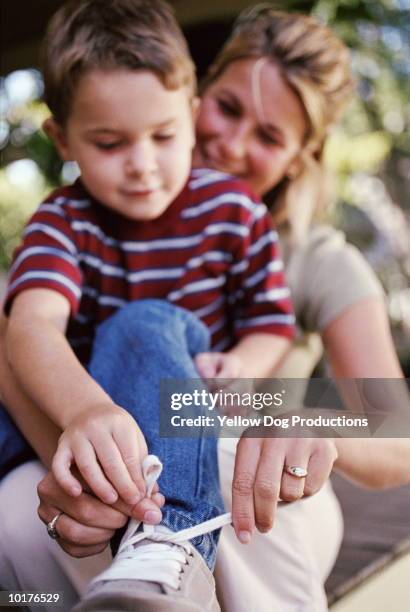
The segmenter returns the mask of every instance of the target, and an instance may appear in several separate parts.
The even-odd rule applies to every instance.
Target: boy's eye
[[[238,117],[240,113],[238,108],[233,104],[223,99],[218,99],[218,105],[221,112],[227,116]]]
[[[98,149],[103,150],[112,150],[120,146],[121,143],[119,142],[101,142],[99,143],[95,143],[95,145]]]
[[[154,137],[154,140],[159,142],[168,141],[175,137],[175,133],[173,132],[166,132],[162,133],[154,134],[153,139]]]

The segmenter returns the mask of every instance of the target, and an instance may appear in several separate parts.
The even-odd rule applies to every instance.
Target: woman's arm
[[[361,301],[350,307],[328,325],[322,334],[322,338],[330,363],[332,371],[336,379],[360,378],[377,378],[382,379],[403,377],[390,332],[386,310],[382,300],[375,298]],[[410,440],[404,439],[376,438],[378,439],[337,439],[336,444],[339,458],[335,461],[335,468],[346,476],[359,484],[373,488],[385,488],[410,483]],[[407,395],[406,385],[403,380],[403,395]]]
[[[396,354],[390,330],[386,311],[383,301],[378,298],[369,298],[349,307],[325,328],[322,334],[323,343],[335,378],[402,378],[403,374]]]

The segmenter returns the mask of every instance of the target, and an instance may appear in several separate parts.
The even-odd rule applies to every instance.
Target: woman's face
[[[300,168],[300,153],[304,137],[307,130],[307,122],[302,104],[298,96],[284,79],[276,65],[268,60],[245,59],[232,62],[204,93],[197,123],[197,143],[194,155],[194,165],[214,168],[240,177],[248,181],[256,193],[261,196],[278,184],[285,175],[290,176],[296,175]]]

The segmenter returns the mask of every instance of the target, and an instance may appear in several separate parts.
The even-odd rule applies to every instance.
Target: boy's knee
[[[127,333],[131,333],[136,330],[145,330],[147,325],[158,324],[166,325],[168,320],[175,316],[174,311],[176,308],[164,300],[152,299],[142,299],[133,301],[123,306],[119,309],[101,325],[101,328],[109,328],[114,326],[117,328],[123,328]]]
[[[110,334],[119,334],[128,338],[134,338],[145,339],[149,344],[153,341],[158,344],[172,339],[172,344],[176,346],[180,344],[185,345],[192,356],[200,352],[209,350],[209,332],[206,326],[192,313],[165,300],[155,299],[145,299],[131,302],[121,308],[101,325],[98,332],[100,339],[105,338]]]
[[[186,337],[189,353],[193,356],[199,353],[208,351],[210,348],[210,334],[208,329],[202,321],[190,312],[184,310],[185,320],[185,329]]]

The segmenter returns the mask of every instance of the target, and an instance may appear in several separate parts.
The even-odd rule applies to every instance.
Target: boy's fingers
[[[163,507],[165,503],[165,499],[164,495],[158,492],[152,495],[152,499],[159,508]]]
[[[142,522],[144,519],[144,515],[146,511],[159,511],[161,514],[161,509],[165,502],[165,497],[159,492],[153,494],[151,499],[145,498],[133,506],[120,499],[114,504],[111,507],[128,516],[136,518]],[[155,524],[159,521],[152,521],[152,517],[149,517],[146,522]]]
[[[235,378],[236,374],[236,369],[232,366],[234,365],[228,361],[230,360],[227,360],[221,359],[218,365],[217,377],[219,378],[223,378],[228,379]]]
[[[73,460],[73,455],[70,448],[61,444],[60,444],[54,456],[52,463],[52,470],[56,480],[63,490],[64,492],[73,497],[79,496],[82,492],[82,488],[80,483],[72,474],[70,470]]]
[[[155,525],[159,523],[162,519],[162,513],[157,503],[152,499],[145,498],[142,500],[132,508],[132,517],[138,520],[148,524]]]
[[[137,487],[132,480],[124,462],[117,444],[111,435],[100,432],[91,440],[97,456],[105,475],[114,488],[118,495],[125,501],[130,504],[134,504],[141,499],[141,495]]]
[[[105,476],[97,460],[96,453],[93,445],[87,440],[82,439],[81,443],[73,446],[73,452],[76,465],[79,471],[86,481],[95,495],[105,503],[110,504],[114,503],[118,498],[118,494],[111,484]]]
[[[249,543],[255,526],[254,500],[253,496],[254,492],[254,484],[260,453],[260,445],[257,439],[242,438],[238,444],[235,461],[234,473],[232,487],[232,518],[234,529],[239,540],[243,543]]]
[[[202,378],[214,378],[216,371],[216,367],[215,356],[211,353],[201,353],[195,356],[195,363],[199,373]]]
[[[137,490],[136,494],[139,495],[139,499],[145,495],[145,483],[142,472],[142,462],[148,452],[145,440],[140,439],[134,428],[129,428],[128,430],[119,432],[114,430],[112,435],[121,455],[123,461],[128,471],[131,480],[134,484]],[[129,503],[136,503],[135,494],[133,499],[128,499],[124,497],[125,501],[129,501]]]

